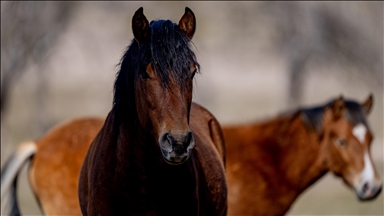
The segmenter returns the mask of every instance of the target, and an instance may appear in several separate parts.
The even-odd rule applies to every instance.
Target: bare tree
[[[288,71],[289,77],[288,101],[291,106],[297,106],[301,101],[303,89],[303,85],[307,72],[307,67],[311,59],[316,59],[310,63],[316,62],[317,66],[326,65],[354,66],[363,72],[358,75],[369,76],[378,86],[383,87],[383,79],[382,75],[383,67],[383,43],[382,39],[383,29],[383,4],[379,2],[360,2],[362,10],[367,9],[371,12],[363,14],[366,19],[358,19],[358,23],[350,16],[358,16],[358,14],[353,14],[349,13],[348,16],[339,13],[345,4],[338,2],[329,2],[322,4],[294,2],[267,2],[264,6],[273,25],[276,29],[277,35],[273,41],[274,49],[280,52],[284,52],[288,59],[289,65]],[[381,37],[372,37],[368,24],[375,21],[378,25],[369,25],[377,27],[376,33],[381,31]],[[345,75],[350,76],[353,74],[346,74]]]
[[[70,20],[71,14],[76,4],[72,2],[2,2],[1,3],[1,76],[1,115],[3,116],[7,104],[10,88],[15,81],[26,69],[29,64],[34,63],[41,63],[44,59],[47,52],[54,47],[61,33],[62,34]]]

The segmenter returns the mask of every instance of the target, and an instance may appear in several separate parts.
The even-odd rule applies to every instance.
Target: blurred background
[[[202,67],[202,73],[197,75],[194,88],[194,100],[209,109],[223,125],[228,124],[263,120],[272,118],[282,112],[302,106],[316,106],[340,95],[363,102],[370,93],[374,93],[374,105],[369,121],[375,137],[372,147],[372,156],[379,173],[383,175],[383,2],[185,2],[7,2],[1,1],[1,167],[21,141],[37,139],[61,121],[84,116],[96,116],[105,117],[111,108],[114,78],[120,58],[133,37],[131,29],[131,20],[135,11],[142,6],[148,20],[169,19],[177,23],[183,14],[186,5],[193,10],[197,19],[197,28],[193,41],[197,57]],[[293,205],[287,215],[383,215],[383,194],[373,201],[361,203],[357,199],[353,191],[345,186],[342,180],[329,173],[304,192]],[[22,213],[26,215],[41,215],[27,180],[26,165],[20,178],[19,200]]]

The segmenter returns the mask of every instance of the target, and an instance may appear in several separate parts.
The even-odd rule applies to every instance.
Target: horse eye
[[[346,146],[346,144],[347,144],[345,140],[337,138],[336,141],[336,143],[340,146]]]
[[[148,73],[145,71],[140,73],[140,77],[143,79],[148,79],[149,77]]]

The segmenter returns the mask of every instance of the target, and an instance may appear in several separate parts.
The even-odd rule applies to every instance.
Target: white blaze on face
[[[370,159],[369,154],[367,150],[365,150],[364,155],[364,168],[361,173],[360,176],[360,188],[362,188],[365,183],[372,184],[373,184],[374,178],[374,171],[373,166]],[[359,123],[354,127],[352,132],[354,136],[358,139],[361,145],[364,145],[367,131],[367,129],[365,125],[361,123]]]
[[[359,140],[362,145],[364,144],[366,134],[367,130],[367,128],[361,123],[358,124],[354,127],[352,132],[355,137]]]
[[[373,183],[374,179],[374,171],[369,155],[367,151],[364,154],[364,168],[360,175],[362,184],[363,183],[365,182],[369,182]]]

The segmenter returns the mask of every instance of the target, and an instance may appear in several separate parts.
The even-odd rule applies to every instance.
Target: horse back
[[[29,177],[31,185],[35,194],[38,199],[45,214],[50,215],[64,214],[69,215],[79,215],[80,211],[77,199],[73,199],[77,194],[78,177],[83,159],[89,146],[97,132],[100,130],[104,120],[99,118],[82,118],[59,125],[50,130],[48,133],[36,141],[37,151],[33,158],[29,173]],[[84,131],[81,133],[78,131]]]

